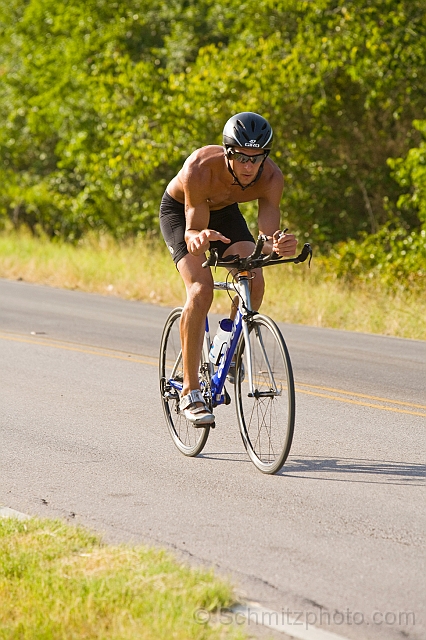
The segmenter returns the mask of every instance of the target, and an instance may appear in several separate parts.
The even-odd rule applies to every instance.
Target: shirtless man
[[[223,133],[223,146],[211,145],[196,150],[188,158],[179,172],[170,182],[162,199],[160,210],[160,226],[164,238],[186,287],[187,299],[182,314],[180,327],[184,377],[180,409],[196,428],[214,422],[214,416],[205,403],[200,388],[198,373],[205,327],[205,319],[213,299],[213,279],[210,269],[202,267],[207,249],[217,247],[220,257],[235,253],[245,257],[253,251],[255,242],[239,209],[238,203],[258,200],[258,232],[269,237],[264,249],[265,254],[273,250],[282,257],[295,255],[297,241],[292,233],[280,236],[280,202],[283,189],[283,176],[277,165],[268,157],[272,141],[272,128],[262,116],[251,112],[242,112],[231,117],[225,125]],[[258,310],[263,299],[264,285],[262,270],[257,270],[252,281],[251,298],[253,309]]]

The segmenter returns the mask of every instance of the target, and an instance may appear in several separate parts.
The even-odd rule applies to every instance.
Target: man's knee
[[[205,308],[209,309],[213,300],[213,284],[204,282],[193,282],[187,289],[188,302],[193,305],[198,307]]]
[[[265,288],[265,284],[262,272],[260,270],[259,272],[255,272],[255,276],[251,281],[251,294],[254,295],[263,295]]]
[[[258,310],[262,303],[265,288],[264,281],[262,274],[260,272],[260,277],[254,277],[251,281],[251,297],[252,307],[254,310]]]

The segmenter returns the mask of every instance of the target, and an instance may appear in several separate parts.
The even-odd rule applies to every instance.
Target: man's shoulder
[[[209,145],[197,149],[190,154],[185,163],[186,164],[193,164],[191,163],[199,164],[210,163],[215,161],[218,159],[223,157],[224,153],[223,147],[216,145]]]
[[[269,156],[265,164],[266,167],[270,168],[271,172],[271,175],[283,175],[281,170],[277,164],[272,160]]]
[[[275,162],[270,158],[268,158],[264,165],[264,169],[262,177],[265,185],[275,184],[278,185],[282,185],[284,181],[283,174],[281,170]]]
[[[210,145],[195,150],[186,160],[180,172],[180,176],[183,181],[190,180],[197,178],[204,180],[208,180],[211,175],[219,170],[223,161],[223,148],[217,145]]]

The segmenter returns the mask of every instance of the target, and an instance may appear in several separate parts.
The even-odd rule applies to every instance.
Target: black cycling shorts
[[[186,228],[185,211],[184,204],[177,201],[165,191],[160,206],[160,228],[168,248],[176,265],[181,258],[188,254],[187,246],[184,238]],[[226,244],[221,241],[210,241],[210,248],[216,247],[221,258],[225,250],[235,243],[241,241],[255,241],[239,208],[238,204],[234,203],[216,211],[211,211],[208,228],[218,231],[231,240],[231,244]]]

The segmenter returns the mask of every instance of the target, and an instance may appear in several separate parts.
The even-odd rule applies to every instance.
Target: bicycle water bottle
[[[233,322],[229,318],[225,318],[219,322],[217,332],[213,340],[209,354],[209,358],[212,363],[216,365],[219,365],[221,357],[231,337],[231,333]]]

